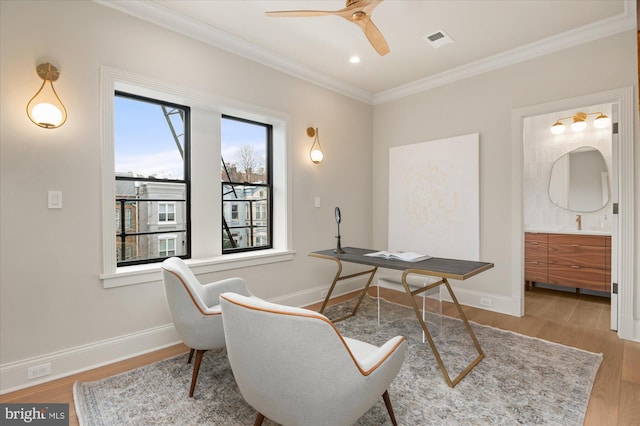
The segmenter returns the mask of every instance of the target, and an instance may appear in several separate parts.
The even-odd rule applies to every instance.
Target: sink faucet
[[[578,214],[577,216],[576,214],[576,219],[575,219],[578,225],[578,230],[581,230],[581,220],[582,218],[580,214]]]

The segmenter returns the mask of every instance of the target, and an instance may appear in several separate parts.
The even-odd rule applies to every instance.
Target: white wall
[[[161,282],[106,289],[100,279],[102,253],[101,214],[100,67],[104,65],[224,98],[290,114],[293,195],[294,261],[204,275],[204,281],[239,275],[246,279],[252,292],[264,298],[276,298],[298,304],[320,300],[320,289],[330,284],[336,265],[308,257],[306,253],[335,245],[334,206],[342,207],[342,245],[371,246],[371,171],[372,107],[105,7],[86,1],[0,1],[0,88],[1,92],[0,119],[0,199],[0,367],[2,391],[25,384],[27,366],[52,361],[53,376],[163,344],[175,337],[166,326],[171,323]],[[61,75],[55,86],[68,111],[67,124],[56,130],[39,129],[29,121],[24,108],[41,83],[34,70],[37,64],[49,61],[60,69]],[[304,131],[309,126],[319,127],[326,159],[319,165],[312,164],[307,156],[312,141]],[[54,189],[63,192],[63,210],[47,210],[47,191]],[[120,349],[113,341],[123,336],[126,343]],[[314,208],[315,196],[321,197],[321,208]]]
[[[479,295],[493,298],[511,307],[510,311],[515,314],[520,304],[519,284],[511,282],[511,270],[523,261],[512,253],[522,250],[512,246],[511,231],[519,213],[514,213],[511,187],[513,175],[519,176],[512,168],[512,145],[519,142],[511,139],[511,114],[514,109],[626,86],[637,86],[636,31],[629,31],[483,74],[383,104],[374,106],[373,205],[374,246],[382,248],[387,246],[388,198],[388,155],[390,147],[478,132],[480,137],[480,259],[496,263],[494,268],[463,282],[454,282],[461,300],[469,304],[479,304]],[[636,173],[635,195],[636,199],[635,237],[636,257],[638,257],[638,203],[639,179]],[[636,322],[640,315],[640,298],[636,273],[634,300]],[[640,164],[640,147],[636,136],[635,165]]]

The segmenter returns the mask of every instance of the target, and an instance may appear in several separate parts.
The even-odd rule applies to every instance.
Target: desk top
[[[470,277],[493,267],[493,263],[433,257],[429,259],[417,262],[410,262],[365,256],[364,254],[379,251],[375,250],[350,247],[346,247],[343,254],[334,253],[334,249],[321,250],[309,253],[310,256],[322,258],[337,259],[341,261],[399,270],[416,270],[423,274],[460,280],[464,280]]]

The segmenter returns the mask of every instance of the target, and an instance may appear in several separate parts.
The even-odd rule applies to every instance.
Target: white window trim
[[[189,106],[194,114],[194,108],[236,116],[273,125],[273,180],[274,186],[273,225],[273,249],[223,255],[221,246],[222,236],[222,213],[219,208],[212,214],[208,207],[192,201],[192,257],[187,262],[196,274],[215,272],[292,260],[294,255],[293,242],[291,165],[288,144],[290,137],[289,124],[291,120],[288,114],[213,96],[207,93],[153,79],[118,69],[101,66],[101,79],[102,206],[103,262],[101,277],[105,288],[109,288],[160,281],[160,263],[117,267],[115,244],[115,225],[113,203],[115,196],[115,161],[113,125],[114,121],[114,92],[118,90]],[[198,241],[195,237],[202,234],[196,227],[205,217],[209,218],[206,225],[202,221],[203,233],[210,235],[206,241]],[[220,199],[220,185],[207,186],[218,190],[213,194],[217,207]],[[192,195],[198,184],[198,177],[192,173]],[[211,164],[220,164],[220,158],[212,157]],[[197,158],[192,147],[192,162]],[[215,239],[211,245],[210,237]],[[207,214],[199,213],[202,209]]]
[[[172,224],[176,224],[176,203],[174,202],[159,202],[158,205],[158,225]],[[165,216],[168,217],[169,213],[169,207],[172,206],[173,208],[173,215],[174,219],[172,220],[161,220],[160,217],[160,206],[162,205],[166,206]]]
[[[161,249],[160,245],[162,241],[165,241],[165,252],[169,252],[168,246],[168,242],[173,240],[174,244],[173,249],[172,251],[176,251],[177,236],[174,234],[167,234],[165,235],[159,235],[158,238],[158,252],[160,256],[164,256]]]

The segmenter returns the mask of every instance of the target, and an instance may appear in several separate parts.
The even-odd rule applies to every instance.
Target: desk
[[[355,315],[369,287],[378,268],[386,268],[398,270],[403,270],[402,279],[402,285],[427,339],[446,381],[449,386],[453,387],[484,358],[484,354],[450,285],[448,279],[464,280],[493,267],[493,263],[470,261],[453,259],[433,258],[418,262],[407,262],[367,256],[363,255],[378,250],[367,249],[347,247],[342,254],[335,253],[333,249],[310,252],[309,256],[335,261],[338,265],[338,269],[320,310],[322,314],[338,281],[369,274],[367,282],[361,293],[351,314],[334,320],[339,321],[349,317]],[[476,348],[478,355],[457,377],[451,379],[442,360],[439,352],[417,306],[413,296],[441,285],[445,285],[458,312]],[[441,280],[412,291],[407,282],[407,277],[412,274],[437,277]],[[374,267],[358,273],[342,276],[342,262],[361,264]]]

